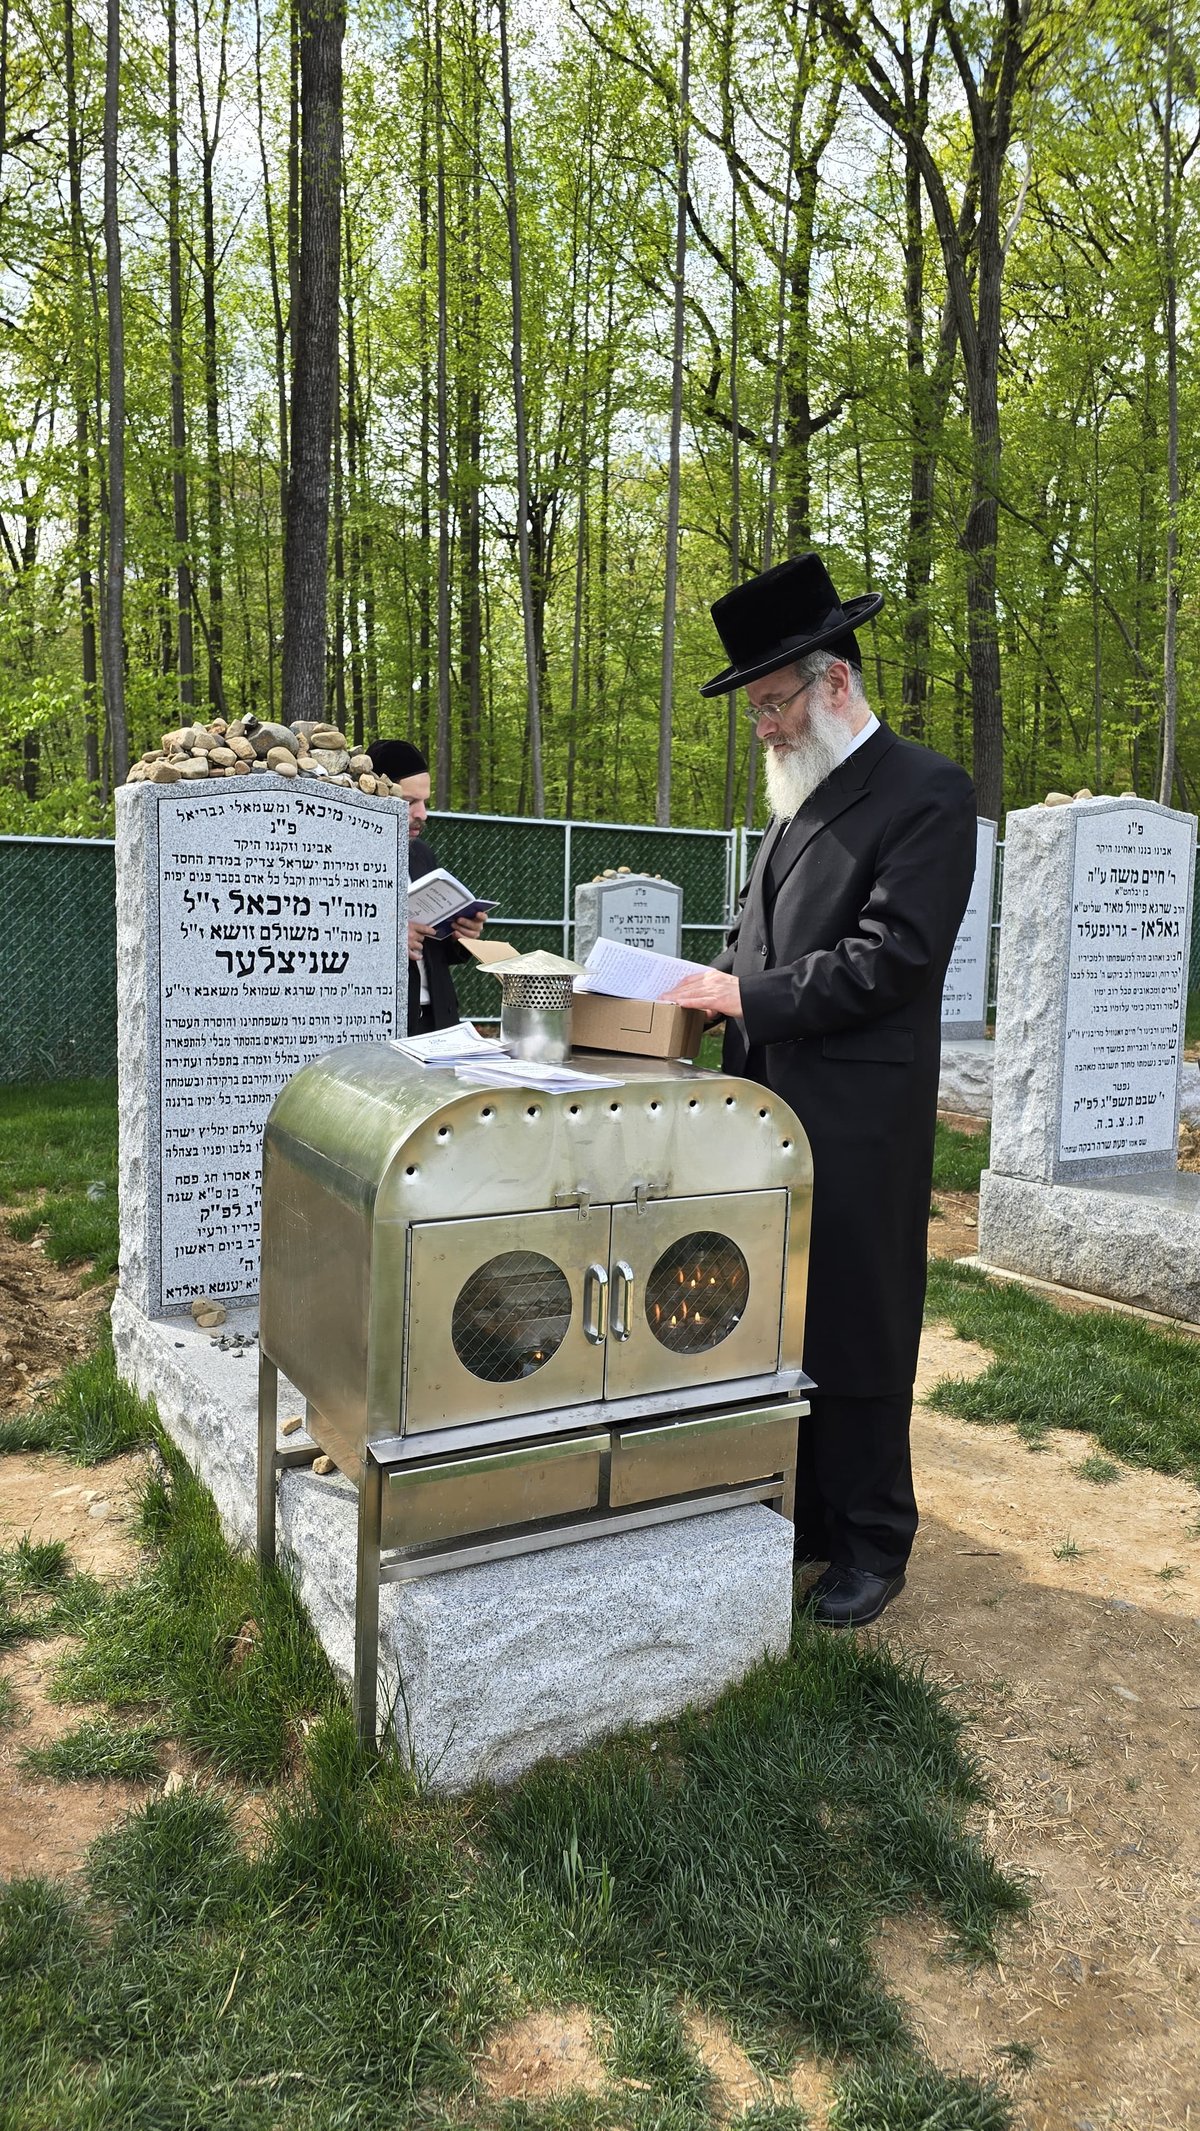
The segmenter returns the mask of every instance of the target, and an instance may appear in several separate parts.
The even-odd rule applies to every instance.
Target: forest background
[[[193,716],[294,715],[283,612],[290,427],[318,339],[299,324],[303,207],[319,177],[332,201],[337,282],[324,640],[315,614],[327,714],[357,741],[407,733],[429,752],[441,807],[715,826],[762,817],[753,747],[734,700],[702,701],[698,685],[724,663],[707,608],[729,586],[812,543],[845,595],[882,588],[888,603],[863,640],[870,698],[893,723],[974,768],[983,812],[1086,785],[1196,803],[1200,779],[1195,602],[1199,388],[1186,348],[1196,287],[1199,9],[1189,0],[1137,7],[1028,0],[903,0],[877,10],[830,0],[420,0],[418,8],[312,0],[0,0],[0,833],[107,834],[123,762]],[[312,38],[336,68],[341,142],[305,118]]]

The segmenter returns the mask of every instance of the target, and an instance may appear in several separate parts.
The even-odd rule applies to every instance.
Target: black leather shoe
[[[816,1623],[833,1627],[861,1627],[876,1620],[895,1596],[904,1588],[906,1579],[903,1570],[888,1576],[831,1564],[809,1589],[804,1602],[805,1608]]]

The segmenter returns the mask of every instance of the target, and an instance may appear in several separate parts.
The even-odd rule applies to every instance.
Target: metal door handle
[[[613,1282],[611,1312],[611,1327],[614,1338],[619,1341],[627,1341],[631,1333],[631,1305],[634,1274],[628,1261],[616,1260],[612,1269]]]
[[[606,1337],[608,1310],[608,1274],[605,1268],[596,1262],[588,1266],[584,1277],[582,1326],[585,1338],[592,1344],[601,1344]]]

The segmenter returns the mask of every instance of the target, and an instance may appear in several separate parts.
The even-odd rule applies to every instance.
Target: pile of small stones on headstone
[[[368,754],[355,752],[337,727],[313,721],[298,721],[286,726],[247,715],[228,723],[220,718],[162,733],[160,747],[147,751],[131,768],[126,782],[149,781],[159,784],[262,773],[288,778],[307,775],[338,787],[354,787],[366,793],[389,797],[394,788],[390,779],[375,772]]]

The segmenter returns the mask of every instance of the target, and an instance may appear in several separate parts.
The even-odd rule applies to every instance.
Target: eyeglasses
[[[755,726],[763,716],[776,716],[814,685],[819,677],[815,676],[806,681],[789,696],[776,702],[758,704],[748,703],[744,706],[744,714]]]

